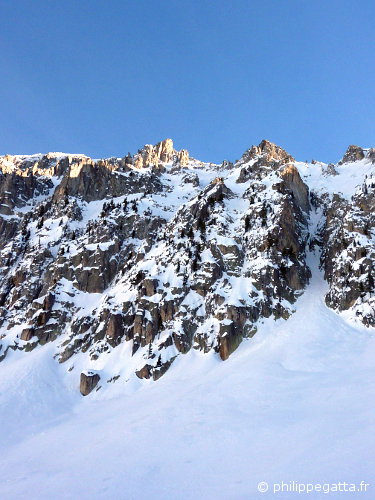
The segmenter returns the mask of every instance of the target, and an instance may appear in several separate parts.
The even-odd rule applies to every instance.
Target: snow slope
[[[206,355],[192,349],[187,355],[179,357],[164,377],[157,382],[131,380],[127,385],[113,384],[111,388],[82,398],[75,387],[71,387],[65,367],[51,360],[52,347],[37,349],[28,355],[12,351],[3,362],[0,384],[1,445],[0,464],[0,498],[8,500],[23,499],[62,499],[191,500],[251,500],[261,498],[296,498],[298,493],[285,492],[278,495],[272,493],[272,483],[295,481],[312,483],[373,482],[375,466],[374,399],[375,340],[372,330],[349,323],[325,306],[323,299],[326,288],[317,264],[317,256],[312,254],[309,263],[313,271],[311,283],[296,304],[296,313],[288,320],[266,320],[252,339],[245,340],[233,355],[223,364],[212,351]],[[307,498],[375,498],[375,485],[371,484],[367,493],[309,493]],[[256,488],[259,481],[266,481],[271,485],[269,493],[259,493]]]
[[[366,176],[371,176],[374,171],[374,165],[368,158],[359,161],[334,165],[335,175],[329,175],[326,164],[320,162],[310,163],[297,162],[295,163],[303,180],[316,194],[321,195],[327,194],[331,196],[336,193],[348,199],[355,193],[357,186],[363,182]]]

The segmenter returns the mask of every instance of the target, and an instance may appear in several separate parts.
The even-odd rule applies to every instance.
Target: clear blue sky
[[[245,149],[265,138],[279,144],[301,160],[315,158],[327,161],[337,161],[348,145],[375,146],[375,2],[371,0],[170,0],[59,0],[0,0],[0,58],[1,64],[0,103],[1,119],[0,154],[13,154],[54,151],[81,152],[95,157],[122,156],[129,151],[134,152],[145,143],[154,143],[166,137],[173,138],[177,148],[185,147],[196,157],[210,162],[238,158]]]

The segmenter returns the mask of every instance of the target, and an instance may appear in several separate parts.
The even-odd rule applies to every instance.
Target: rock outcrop
[[[283,149],[275,144],[270,142],[264,139],[258,146],[253,146],[243,154],[240,163],[248,163],[255,160],[257,165],[264,166],[268,166],[272,167],[276,165],[279,166],[282,164],[286,164],[295,161],[293,157]]]
[[[339,163],[339,164],[350,163],[355,162],[359,160],[362,160],[365,156],[364,150],[360,147],[355,145],[350,145],[345,153],[343,158],[342,159]]]
[[[92,392],[96,387],[100,379],[100,376],[96,373],[90,371],[86,373],[81,373],[80,382],[80,391],[83,396],[86,396]]]
[[[134,158],[134,164],[135,168],[139,169],[152,166],[157,166],[164,163],[170,163],[172,162],[181,166],[186,166],[189,162],[189,154],[187,150],[183,149],[179,151],[176,151],[173,146],[173,142],[170,138],[160,142],[154,146],[149,144],[145,145]]]
[[[375,274],[375,247],[374,243],[375,229],[375,176],[365,179],[364,183],[358,187],[357,192],[350,201],[337,195],[333,196],[332,204],[326,209],[326,221],[322,232],[323,240],[322,262],[325,272],[325,279],[329,282],[330,288],[325,300],[328,306],[338,311],[346,311],[351,309],[360,320],[367,326],[375,326],[375,288],[374,284]]]

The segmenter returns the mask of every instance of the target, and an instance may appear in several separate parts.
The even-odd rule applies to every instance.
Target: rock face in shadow
[[[101,377],[97,374],[92,372],[88,372],[86,373],[81,373],[80,380],[80,393],[84,396],[86,396],[92,392],[96,387]]]
[[[375,326],[375,288],[374,284],[375,272],[375,247],[374,243],[375,225],[375,177],[366,179],[353,198],[349,201],[337,195],[334,196],[331,204],[326,211],[326,221],[322,233],[323,243],[322,262],[325,272],[325,278],[331,286],[326,296],[326,302],[328,306],[338,311],[352,310],[358,318],[367,326]]]

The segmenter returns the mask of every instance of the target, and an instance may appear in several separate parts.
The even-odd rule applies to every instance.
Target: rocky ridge
[[[329,290],[325,300],[328,306],[370,327],[375,327],[374,296],[374,151],[351,145],[338,165],[298,162],[282,148],[266,141],[250,148],[236,163],[208,164],[191,158],[187,150],[175,151],[172,140],[168,139],[154,146],[146,145],[134,155],[97,160],[85,156],[54,153],[43,155],[0,157],[0,359],[4,358],[10,350],[27,352],[52,342],[56,359],[76,375],[84,395],[105,385],[132,377],[157,379],[167,371],[176,357],[195,349],[206,353],[212,350],[225,361],[243,340],[255,335],[259,321],[270,317],[288,320],[311,275],[305,256],[310,251],[319,251]],[[316,228],[311,224],[314,217],[320,217]]]

